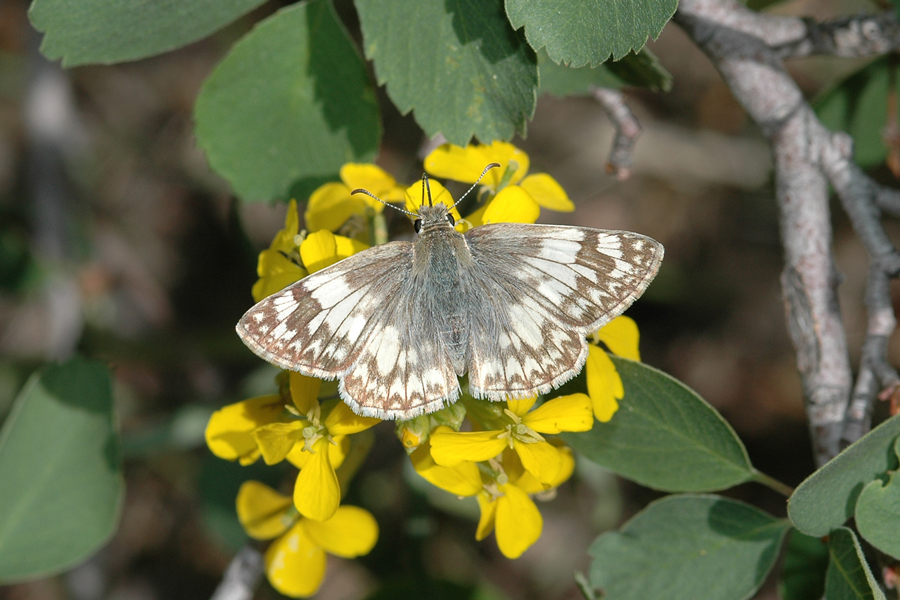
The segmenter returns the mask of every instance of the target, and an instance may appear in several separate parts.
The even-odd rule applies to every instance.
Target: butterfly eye
[[[447,219],[451,226],[454,226],[455,224],[455,220],[453,216],[453,215],[448,213],[447,215]]]
[[[414,226],[416,233],[419,233],[421,228],[422,223],[422,219],[416,219],[414,223]]]

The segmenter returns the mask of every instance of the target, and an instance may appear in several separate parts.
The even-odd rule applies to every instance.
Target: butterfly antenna
[[[455,207],[457,205],[470,193],[478,186],[480,182],[485,176],[490,169],[502,166],[498,163],[489,163],[484,169],[482,173],[476,181],[454,204],[451,208]]]
[[[364,194],[378,201],[386,206],[402,212],[413,217],[417,217],[416,214],[394,205],[384,201],[373,194],[367,190],[363,188],[358,188],[351,191],[351,195],[354,195],[360,193]]]
[[[422,203],[424,206],[424,198],[425,190],[427,189],[428,198],[429,206],[433,206],[433,201],[431,193],[429,180],[426,173],[423,173],[422,180],[423,178],[423,196]]]

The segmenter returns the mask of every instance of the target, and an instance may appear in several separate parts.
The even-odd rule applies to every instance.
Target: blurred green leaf
[[[31,376],[21,392],[0,433],[0,580],[7,582],[58,573],[85,559],[101,547],[116,529],[123,493],[123,485],[117,435],[114,425],[111,383],[108,369],[100,363],[77,358],[60,365],[48,366]]]
[[[865,486],[860,494],[856,504],[855,517],[856,525],[860,535],[876,548],[900,560],[900,479],[895,471],[890,473],[887,483],[883,485],[880,480],[873,480]],[[894,451],[896,456],[900,457],[900,437],[894,443]]]
[[[623,381],[625,394],[618,411],[609,423],[596,423],[591,431],[580,433],[564,433],[561,437],[577,451],[602,466],[645,486],[664,491],[708,491],[727,488],[754,478],[755,472],[740,440],[722,416],[691,389],[672,377],[642,363],[611,356]]]
[[[741,600],[750,597],[761,585],[777,557],[781,541],[791,525],[745,503],[720,497],[687,495],[666,497],[651,504],[617,531],[600,535],[588,550],[592,558],[590,578],[592,586],[604,592],[604,598],[610,600],[645,600],[651,598],[665,598],[669,600]]]
[[[830,561],[826,577],[825,590],[825,600],[885,600],[885,596],[878,585],[866,561],[858,541],[852,530],[842,527],[830,533],[828,546]]]
[[[783,600],[819,600],[823,597],[825,584],[825,576],[829,561],[828,547],[818,538],[808,536],[794,529],[790,536],[783,564],[779,588],[780,595]]]
[[[265,0],[172,0],[136,1],[104,0],[34,0],[29,11],[30,20],[36,29],[45,33],[41,46],[41,52],[51,60],[62,58],[63,65],[69,67],[89,63],[112,63],[139,59],[175,49],[205,37],[260,5]]]
[[[286,7],[260,23],[236,45],[205,82],[195,107],[196,132],[199,145],[203,148],[213,169],[230,182],[236,194],[245,200],[286,199],[292,187],[308,180],[336,179],[340,166],[347,162],[372,160],[377,149],[380,136],[379,115],[374,93],[363,62],[327,0],[314,0]]]
[[[675,11],[678,0],[505,0],[509,19],[515,29],[525,28],[525,35],[531,47],[537,50],[546,47],[547,53],[554,62],[572,67],[593,66],[601,64],[611,56],[617,61],[633,50],[638,51],[644,46],[649,36],[656,38]]]
[[[885,159],[888,148],[883,138],[883,132],[887,118],[889,89],[893,89],[894,93],[900,93],[900,82],[894,81],[891,86],[891,70],[895,68],[896,58],[889,55],[878,59],[853,74],[814,102],[815,111],[826,127],[835,131],[846,131],[854,138],[854,160],[864,168],[880,165]]]
[[[391,2],[376,0],[357,0],[355,4],[361,21],[366,56],[373,60],[379,84],[387,84],[387,94],[403,115],[413,110],[415,119],[430,138],[441,132],[452,143],[465,146],[474,135],[485,144],[497,139],[508,140],[516,133],[524,134],[527,120],[533,115],[536,101],[537,71],[535,55],[522,36],[511,28],[504,12],[502,0],[395,0]]]
[[[892,450],[892,444],[900,433],[900,414],[884,422],[854,443],[825,465],[814,473],[798,486],[788,501],[788,514],[792,522],[800,531],[815,537],[822,537],[843,524],[853,515],[857,499],[864,486],[889,470],[897,468],[897,459]]]
[[[612,61],[593,67],[572,68],[557,64],[551,61],[544,50],[538,51],[538,58],[540,86],[539,92],[561,97],[580,95],[590,95],[592,87],[600,87],[617,89],[626,86],[644,87],[654,91],[668,91],[671,87],[671,75],[659,63],[655,56],[645,48],[637,54],[630,53],[618,61]]]

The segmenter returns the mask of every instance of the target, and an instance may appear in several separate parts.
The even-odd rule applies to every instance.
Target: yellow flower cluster
[[[347,558],[367,554],[377,541],[378,528],[373,516],[362,508],[341,505],[340,469],[352,447],[351,437],[380,422],[376,419],[358,416],[336,398],[319,401],[321,380],[294,373],[281,377],[280,393],[245,400],[215,411],[206,430],[207,445],[216,456],[248,465],[262,458],[268,465],[287,460],[299,469],[291,498],[254,480],[244,483],[237,497],[238,518],[251,538],[273,541],[264,555],[268,577],[274,588],[291,597],[308,597],[317,591],[325,575],[326,552]],[[501,552],[512,559],[518,557],[539,538],[543,521],[532,497],[545,497],[570,477],[575,467],[572,452],[554,434],[590,430],[595,418],[604,423],[612,418],[624,393],[621,380],[606,352],[592,343],[586,365],[587,392],[561,396],[536,405],[536,398],[499,403],[468,398],[438,413],[398,424],[397,431],[417,473],[434,485],[460,497],[476,497],[482,512],[475,536],[479,541],[494,531]],[[387,202],[404,202],[411,213],[423,202],[422,181],[404,189],[386,172],[372,164],[346,164],[340,171],[341,182],[324,184],[311,195],[304,215],[306,230],[301,232],[296,202],[290,201],[284,227],[258,258],[258,280],[251,291],[256,302],[317,271],[368,247],[361,239],[377,244],[386,238],[381,202],[349,192],[364,187]],[[575,208],[560,185],[547,174],[528,174],[529,156],[509,143],[496,142],[490,145],[463,148],[445,144],[424,159],[429,174],[474,184],[488,162],[501,165],[487,173],[478,196],[480,206],[464,218],[453,208],[458,229],[494,222],[535,222],[542,208],[568,212]],[[638,329],[632,320],[621,316],[593,335],[593,340],[619,355],[638,360]],[[432,200],[451,206],[454,202],[441,183],[430,181]],[[472,431],[459,431],[466,419]]]

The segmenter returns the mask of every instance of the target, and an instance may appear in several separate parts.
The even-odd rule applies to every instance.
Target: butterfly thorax
[[[421,223],[418,236],[414,244],[412,277],[418,289],[428,291],[417,302],[423,322],[434,323],[459,375],[465,372],[465,362],[468,343],[468,324],[466,320],[467,310],[465,296],[464,272],[472,265],[472,257],[463,235],[455,230],[449,218],[449,211],[444,204],[433,206],[421,206],[418,212]]]

